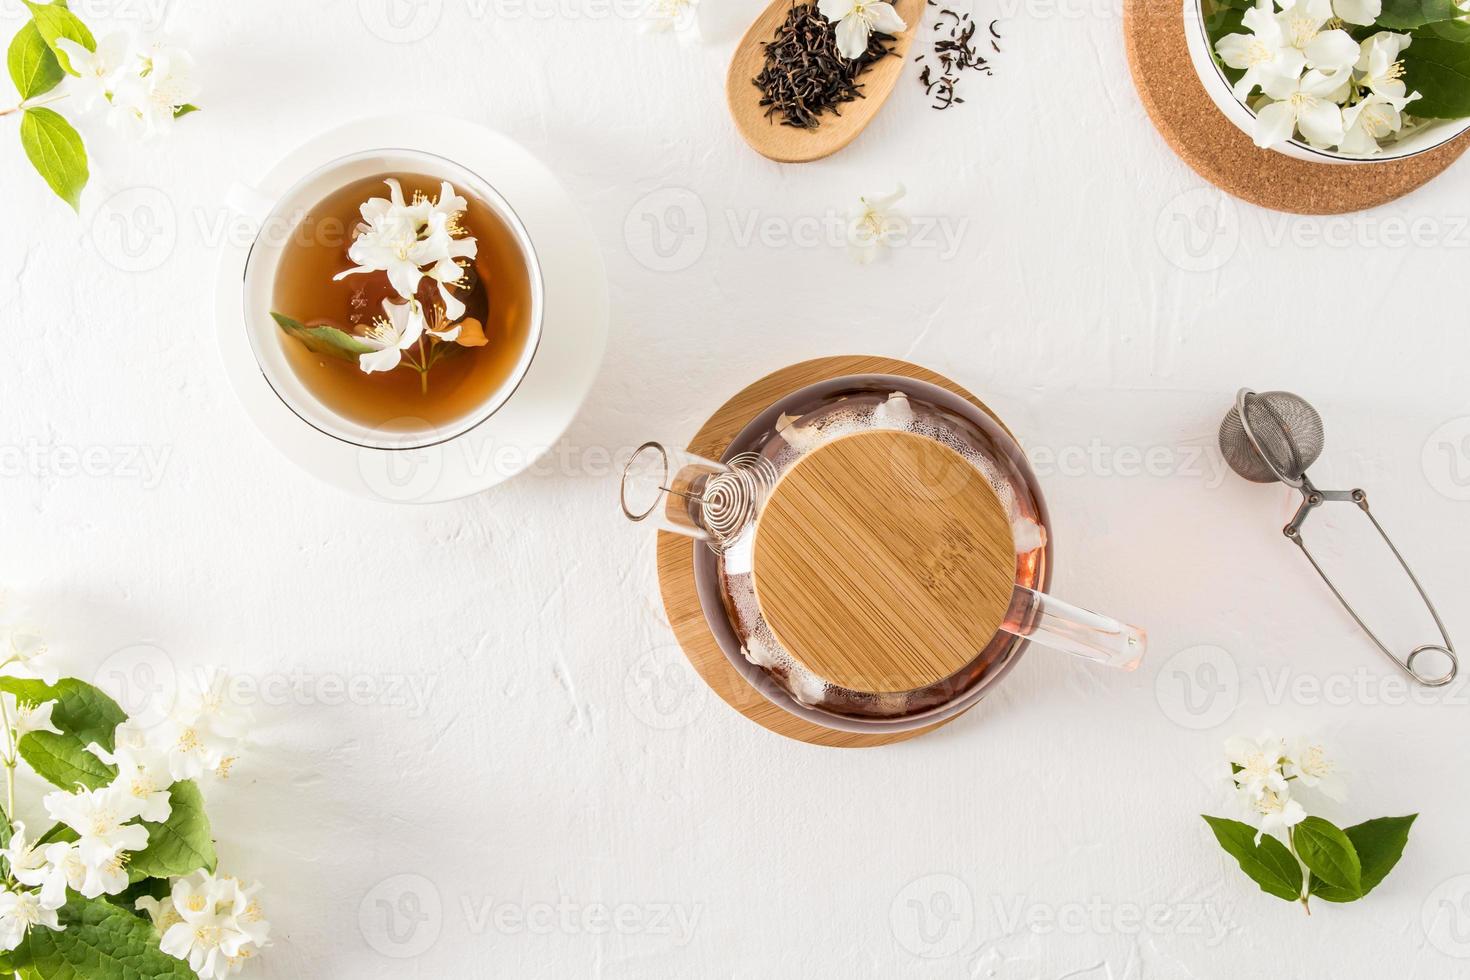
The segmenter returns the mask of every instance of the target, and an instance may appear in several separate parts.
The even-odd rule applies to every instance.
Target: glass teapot
[[[1036,480],[1017,442],[987,411],[941,387],[898,376],[862,375],[829,380],[790,393],[749,423],[718,462],[650,441],[636,450],[622,473],[621,504],[627,518],[704,542],[695,557],[696,580],[706,620],[729,660],[758,690],[782,707],[829,727],[858,731],[891,730],[929,725],[965,710],[1013,664],[1029,639],[1105,666],[1132,670],[1147,647],[1144,631],[1046,595],[1052,559],[1047,514]]]

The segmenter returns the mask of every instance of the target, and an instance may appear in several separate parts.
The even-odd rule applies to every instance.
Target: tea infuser
[[[772,462],[756,453],[741,453],[723,465],[649,441],[638,448],[625,464],[620,489],[620,502],[626,518],[637,523],[652,517],[654,525],[702,539],[717,551],[738,537],[754,521],[760,505],[778,476]]]
[[[1318,459],[1324,447],[1324,427],[1320,416],[1310,404],[1295,394],[1282,391],[1260,393],[1242,388],[1231,411],[1224,417],[1219,430],[1219,444],[1226,461],[1239,476],[1256,483],[1279,482],[1301,491],[1303,502],[1283,530],[1287,538],[1297,545],[1348,613],[1387,658],[1421,685],[1438,688],[1455,680],[1459,662],[1444,623],[1419,580],[1369,508],[1364,490],[1322,491],[1309,480],[1306,471]],[[1327,502],[1352,502],[1365,514],[1414,585],[1445,641],[1419,645],[1404,660],[1395,655],[1366,623],[1333,582],[1307,546],[1300,530],[1312,511]],[[1424,676],[1414,669],[1415,660],[1423,653],[1433,651],[1449,659],[1449,670],[1441,676]]]

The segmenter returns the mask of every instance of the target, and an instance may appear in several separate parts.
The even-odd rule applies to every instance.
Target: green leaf
[[[1428,24],[1411,32],[1416,44],[1418,38],[1424,37],[1441,39],[1456,43],[1463,43],[1470,42],[1470,22],[1463,20],[1456,20],[1437,22]]]
[[[79,836],[76,831],[66,824],[58,822],[54,824],[35,841],[36,846],[57,842],[74,842],[78,840]]]
[[[202,795],[194,781],[184,781],[173,784],[170,790],[171,814],[164,823],[143,823],[150,833],[147,847],[131,856],[128,867],[131,878],[183,876],[201,868],[212,871],[216,868],[217,859]]]
[[[7,61],[10,76],[22,100],[32,98],[53,89],[66,76],[56,56],[48,46],[34,22],[27,22],[16,34],[8,48]]]
[[[6,815],[0,813],[0,848],[8,847],[12,839],[13,829],[10,821]],[[0,857],[0,874],[8,877],[10,870],[8,859]]]
[[[29,704],[57,700],[52,712],[52,723],[63,733],[33,732],[22,737],[19,743],[20,754],[42,778],[61,788],[72,790],[80,783],[91,790],[110,783],[116,774],[115,768],[103,762],[85,748],[89,743],[96,742],[111,752],[114,746],[114,730],[127,716],[112,699],[94,686],[73,678],[64,678],[53,686],[38,680],[0,676],[0,689]]]
[[[189,114],[200,111],[199,107],[192,104],[186,103],[175,108],[173,115],[175,120]]]
[[[80,196],[89,176],[86,151],[79,134],[61,115],[48,108],[29,108],[24,111],[20,128],[20,138],[26,154],[36,169],[55,193],[75,209],[79,210]]]
[[[1454,19],[1460,12],[1452,0],[1382,0],[1382,10],[1373,29],[1410,30],[1429,24]]]
[[[272,317],[285,333],[299,340],[313,353],[328,355],[347,360],[355,360],[360,354],[369,353],[376,349],[341,330],[327,326],[307,326],[283,314],[272,312]]]
[[[1423,97],[1413,102],[1407,111],[1414,115],[1426,118],[1462,118],[1470,116],[1470,45],[1441,37],[1418,35],[1403,53],[1404,80],[1410,92],[1419,92]]]
[[[123,892],[109,896],[102,896],[112,903],[130,911],[135,911],[137,899],[144,897],[162,899],[170,893],[170,882],[165,878],[145,878],[132,882]]]
[[[1243,23],[1244,9],[1232,6],[1220,6],[1207,16],[1206,26],[1208,35],[1211,39],[1211,51],[1217,65],[1232,85],[1236,84],[1244,74],[1246,70],[1233,68],[1223,62],[1214,48],[1214,42],[1230,34],[1246,32]]]
[[[1340,892],[1358,897],[1362,896],[1362,872],[1360,859],[1352,842],[1342,830],[1320,817],[1308,816],[1294,828],[1293,840],[1297,854],[1312,873]]]
[[[1361,862],[1361,888],[1357,895],[1346,889],[1334,887],[1314,874],[1310,884],[1311,892],[1328,902],[1349,902],[1366,895],[1381,882],[1398,862],[1406,845],[1410,828],[1418,814],[1408,816],[1379,818],[1346,828],[1344,832],[1353,845]]]
[[[57,39],[66,39],[76,42],[88,51],[95,51],[96,45],[95,38],[85,24],[63,4],[45,4],[24,0],[44,41],[55,55],[61,68],[68,74],[77,75],[66,55],[56,45]]]
[[[27,980],[198,980],[186,963],[164,954],[159,948],[157,935],[150,922],[108,901],[73,897],[57,914],[64,931],[54,931],[41,927],[32,928],[13,955],[14,965],[21,968]]]
[[[1217,817],[1203,816],[1223,849],[1237,860],[1242,870],[1267,893],[1289,901],[1297,901],[1302,897],[1303,873],[1296,859],[1281,841],[1269,835],[1263,836],[1259,846],[1255,844],[1256,829],[1241,822]]]

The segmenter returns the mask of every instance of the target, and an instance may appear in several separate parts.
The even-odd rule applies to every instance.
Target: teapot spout
[[[1070,604],[1049,595],[1018,585],[1001,629],[1048,647],[1078,656],[1100,665],[1130,671],[1139,666],[1147,646],[1147,633],[1142,629]]]

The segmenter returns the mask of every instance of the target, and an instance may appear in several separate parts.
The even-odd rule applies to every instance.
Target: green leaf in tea
[[[287,335],[294,337],[314,353],[337,357],[346,360],[356,360],[359,355],[372,352],[376,349],[340,329],[328,326],[307,326],[283,314],[272,312],[272,317]]]
[[[64,51],[57,47],[57,39],[66,39],[74,42],[89,51],[94,51],[96,47],[95,38],[85,24],[63,4],[40,3],[24,0],[33,17],[33,21],[45,42],[55,55],[62,69],[68,74],[77,75]]]
[[[1236,859],[1242,870],[1267,893],[1288,901],[1297,901],[1301,899],[1304,881],[1301,867],[1297,860],[1280,840],[1268,835],[1262,837],[1259,845],[1255,844],[1256,829],[1242,822],[1205,815],[1203,819],[1208,823],[1223,849]]]
[[[1313,873],[1310,885],[1311,893],[1326,901],[1338,903],[1352,901],[1369,893],[1381,882],[1398,862],[1406,845],[1410,829],[1418,814],[1408,816],[1379,818],[1346,828],[1344,832],[1353,845],[1361,863],[1361,887],[1358,894],[1331,885]]]
[[[1413,102],[1407,110],[1414,115],[1427,118],[1462,118],[1470,116],[1470,45],[1439,37],[1419,34],[1404,52],[1405,83],[1409,91],[1418,91],[1423,97]]]
[[[24,110],[20,127],[20,136],[23,148],[34,167],[56,194],[76,210],[79,210],[80,196],[89,176],[87,157],[80,135],[61,115],[48,108],[37,107]]]
[[[128,866],[129,876],[134,881],[149,877],[165,877],[184,876],[202,868],[211,872],[215,870],[217,859],[202,795],[194,781],[180,781],[170,788],[170,816],[162,823],[143,822],[149,833],[148,843],[145,849],[131,855]]]
[[[63,678],[54,686],[35,679],[0,677],[0,689],[27,703],[57,702],[52,711],[52,723],[62,734],[46,731],[29,732],[18,741],[20,754],[42,778],[63,789],[74,790],[79,783],[92,790],[110,784],[117,771],[85,748],[94,741],[110,752],[114,747],[114,730],[127,716],[112,699],[94,686],[73,678]]]
[[[1360,859],[1351,841],[1343,831],[1324,819],[1316,816],[1308,816],[1294,828],[1293,840],[1297,854],[1314,875],[1341,892],[1359,897],[1362,893]]]
[[[7,53],[7,65],[10,77],[23,101],[51,91],[66,75],[56,56],[47,44],[34,22],[27,22],[16,34],[12,40]]]

